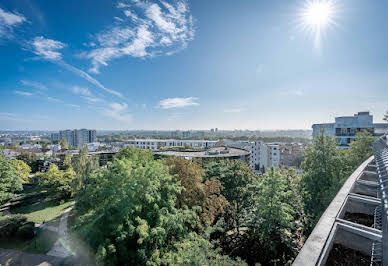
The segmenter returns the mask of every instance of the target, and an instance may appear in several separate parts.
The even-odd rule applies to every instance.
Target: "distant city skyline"
[[[199,1],[132,1],[84,1],[4,0],[0,4],[0,130],[56,130],[80,128],[93,128],[99,130],[206,130],[213,128],[228,130],[241,129],[256,130],[311,129],[312,124],[333,122],[335,117],[352,115],[361,111],[370,111],[376,123],[380,123],[388,107],[388,52],[388,39],[385,33],[388,23],[386,13],[388,2],[378,1],[346,0],[342,1],[320,0],[325,5],[318,10],[309,8],[310,1],[235,1],[229,0]]]

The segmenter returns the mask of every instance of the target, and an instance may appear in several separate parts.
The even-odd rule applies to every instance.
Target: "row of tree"
[[[333,138],[323,135],[315,139],[312,145],[306,151],[302,175],[297,175],[294,170],[280,169],[269,169],[263,176],[257,176],[244,162],[224,160],[207,162],[202,165],[182,158],[173,158],[155,160],[151,152],[132,149],[122,150],[108,167],[86,177],[76,195],[76,207],[80,215],[75,228],[97,253],[97,259],[107,265],[128,264],[150,265],[171,264],[188,264],[197,265],[222,263],[226,265],[247,264],[291,264],[314,225],[351,172],[372,153],[372,143],[375,139],[365,132],[361,132],[347,150],[338,148]]]

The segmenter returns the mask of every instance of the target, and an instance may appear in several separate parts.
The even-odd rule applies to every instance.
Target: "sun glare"
[[[307,7],[304,14],[306,23],[312,26],[317,27],[322,27],[326,25],[329,21],[332,14],[332,7],[329,2],[311,2]]]
[[[306,0],[299,16],[302,30],[307,32],[309,34],[313,35],[314,41],[314,45],[319,51],[321,44],[321,39],[324,32],[329,26],[334,24],[334,17],[337,10],[334,0]]]

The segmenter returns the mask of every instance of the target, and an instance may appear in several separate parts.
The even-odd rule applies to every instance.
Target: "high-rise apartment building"
[[[60,133],[55,133],[51,134],[51,140],[53,141],[58,140],[65,139],[69,146],[78,147],[82,147],[84,144],[96,142],[96,130],[80,129],[71,130],[67,129],[69,130],[62,130],[58,132]]]

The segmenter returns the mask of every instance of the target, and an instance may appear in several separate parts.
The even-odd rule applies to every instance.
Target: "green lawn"
[[[21,214],[26,216],[29,221],[40,224],[44,221],[50,225],[54,226],[58,226],[60,217],[65,209],[69,207],[74,201],[69,201],[59,205],[57,200],[44,200],[46,201],[37,202],[30,205],[20,207],[11,209],[11,214]]]
[[[9,249],[15,249],[27,252],[34,253],[41,253],[45,254],[51,249],[58,237],[57,233],[47,230],[39,230],[37,234],[33,239],[29,240],[20,240],[14,239],[0,240],[0,248]]]
[[[70,206],[74,201],[69,201],[59,204],[57,200],[53,200],[49,198],[29,205],[11,209],[11,214],[21,214],[27,217],[27,220],[32,222],[42,224],[44,220],[49,225],[58,227],[60,218],[62,215],[64,210]],[[10,239],[4,240],[0,239],[0,248],[11,249],[15,249],[27,252],[36,253],[47,253],[52,247],[55,242],[58,238],[58,234],[49,230],[44,230],[38,229],[37,235],[32,240]]]

